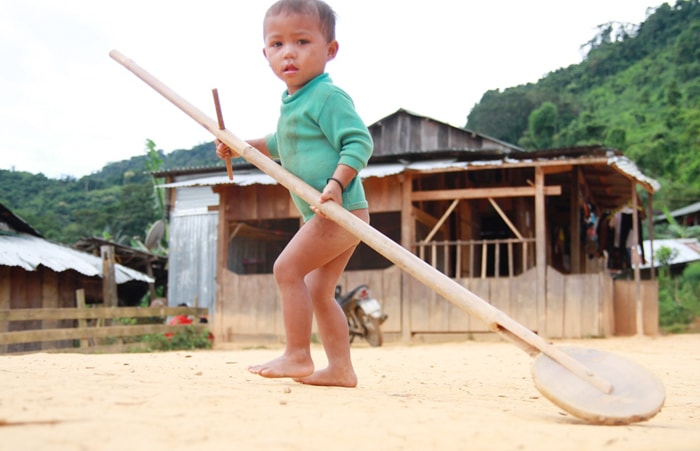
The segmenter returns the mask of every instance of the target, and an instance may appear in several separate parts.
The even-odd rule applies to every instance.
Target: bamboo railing
[[[534,265],[534,254],[535,238],[510,238],[508,239],[475,240],[437,241],[423,241],[416,243],[416,254],[423,260],[446,275],[454,278],[467,277],[471,278],[502,277],[513,277],[526,271]]]

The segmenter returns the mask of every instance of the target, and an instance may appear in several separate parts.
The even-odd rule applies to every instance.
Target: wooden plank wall
[[[269,274],[257,275],[239,275],[227,270],[224,285],[224,299],[222,311],[216,313],[222,315],[224,341],[228,342],[260,338],[272,338],[283,340],[285,335],[282,314],[281,300],[273,276]],[[402,273],[398,267],[393,266],[383,271],[346,271],[339,280],[343,293],[361,284],[369,285],[372,296],[381,302],[384,312],[388,314],[388,320],[381,326],[384,332],[401,332],[400,282]]]
[[[438,295],[411,277],[406,301],[411,311],[411,333],[444,333],[449,332],[472,333],[489,332],[488,326],[479,318],[473,317],[459,307]],[[535,296],[534,277],[528,272],[519,276],[511,278],[468,278],[460,279],[460,283],[471,292],[533,330],[536,324],[536,316],[532,307]]]
[[[610,278],[606,273],[563,275],[552,267],[548,267],[547,274],[547,326],[546,335],[551,338],[581,338],[606,336],[612,334],[612,293],[609,287]]]
[[[7,310],[11,308],[10,286],[10,268],[7,266],[0,266],[0,310]],[[9,331],[9,323],[0,323],[0,333]],[[0,345],[0,353],[4,353],[7,352],[7,345]]]
[[[228,270],[224,272],[223,297],[222,308],[215,313],[220,317],[216,319],[223,325],[222,336],[223,340],[227,342],[236,341],[236,337],[268,335],[284,337],[284,328],[282,320],[281,302],[277,288],[272,275],[238,275]]]
[[[546,331],[537,331],[536,293],[535,278],[532,270],[513,278],[483,278],[462,279],[461,283],[472,292],[530,329],[550,338],[582,338],[608,335],[612,333],[611,321],[612,309],[611,291],[605,287],[606,274],[563,275],[552,268],[548,268],[547,282],[546,317]],[[411,333],[438,333],[453,332],[472,333],[489,332],[488,327],[478,318],[473,317],[427,288],[413,279],[410,284],[408,304],[411,311]]]
[[[637,334],[636,317],[636,309],[637,301],[636,292],[636,284],[634,280],[615,280],[613,284],[614,296],[614,317],[615,319],[614,330],[615,335],[625,336]],[[658,317],[658,280],[645,280],[640,282],[640,292],[642,301],[644,334],[653,336],[659,334]]]
[[[613,283],[607,273],[564,275],[550,267],[547,271],[546,304],[546,330],[537,330],[536,289],[533,270],[512,278],[471,278],[459,279],[462,285],[530,329],[549,338],[579,338],[611,336],[615,333],[625,333],[634,322],[634,314],[624,313],[630,309],[625,300],[618,301],[621,288],[616,285],[615,302],[613,302]],[[448,333],[487,333],[490,329],[478,318],[472,317],[460,308],[437,294],[410,276],[403,274],[399,268],[394,266],[382,271],[347,271],[339,282],[345,292],[363,283],[369,286],[373,296],[381,302],[388,319],[381,328],[386,333],[402,334],[404,327],[409,327],[410,335]],[[224,342],[265,336],[283,340],[284,334],[279,296],[272,275],[238,275],[229,272],[225,286],[226,299],[223,312]],[[647,286],[645,290],[649,305],[645,313],[647,331],[658,331],[657,316],[650,307],[657,292],[655,286]],[[401,283],[403,276],[408,280],[402,306]],[[408,325],[402,322],[402,309],[409,308]]]
[[[101,282],[94,281],[72,270],[57,273],[45,266],[40,266],[34,271],[28,271],[19,267],[0,266],[0,309],[10,309],[76,307],[75,290],[82,287],[88,292],[91,299],[101,298]],[[7,325],[3,325],[0,332],[67,327],[72,325],[72,320],[29,320],[25,321],[15,321]],[[47,349],[55,349],[71,345],[70,341],[62,342],[53,342],[0,345],[0,352],[26,352]]]

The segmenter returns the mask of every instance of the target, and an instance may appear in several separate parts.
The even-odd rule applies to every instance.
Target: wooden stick
[[[219,97],[218,95],[218,91],[215,87],[212,91],[214,100],[216,113],[218,122],[218,126],[220,130],[225,130],[225,127],[220,105]],[[227,173],[229,180],[233,180],[233,173],[231,159],[230,157],[225,159]]]
[[[613,389],[612,384],[598,375],[580,362],[549,343],[498,309],[433,267],[362,220],[334,202],[321,203],[319,192],[250,145],[229,131],[218,129],[217,123],[135,63],[116,50],[111,50],[110,56],[218,138],[228,145],[246,160],[316,208],[326,216],[354,235],[402,269],[452,303],[483,321],[494,331],[511,340],[522,349],[532,356],[541,352],[605,394],[610,394]]]

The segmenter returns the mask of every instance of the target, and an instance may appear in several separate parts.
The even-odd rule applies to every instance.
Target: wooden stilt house
[[[646,333],[656,333],[656,289],[654,284],[642,286],[643,304],[629,297],[629,289],[615,299],[617,290],[591,227],[605,213],[638,201],[637,188],[652,194],[659,187],[617,150],[593,147],[527,152],[515,146],[422,116],[401,110],[369,126],[376,146],[370,164],[361,174],[370,205],[371,225],[535,332],[546,336],[572,338],[634,332],[641,318]],[[271,272],[275,258],[302,223],[286,189],[255,168],[242,167],[230,182],[221,168],[161,172],[156,176],[167,178],[171,226],[169,292],[171,306],[197,298],[200,306],[208,306],[215,335],[222,342],[279,339],[284,336],[279,295]],[[386,337],[404,341],[433,337],[474,336],[490,332],[484,324],[430,291],[366,245],[360,245],[339,283],[347,290],[361,283],[367,283],[389,317],[382,327]]]

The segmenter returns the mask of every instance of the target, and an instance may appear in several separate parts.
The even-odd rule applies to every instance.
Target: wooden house
[[[103,299],[102,261],[100,257],[83,252],[45,240],[37,231],[7,208],[0,203],[0,310],[37,308],[35,309],[76,307],[76,290],[84,289],[86,303],[101,303]],[[141,297],[148,289],[148,284],[154,280],[144,274],[116,263],[114,276],[118,296],[123,299],[135,296]],[[0,332],[73,326],[73,320],[48,321],[38,320],[0,322]],[[18,352],[60,347],[72,347],[72,341],[64,342],[32,343],[6,345],[0,345],[0,351]]]
[[[687,227],[700,226],[700,202],[696,202],[670,212],[669,214],[679,225]],[[669,222],[665,214],[658,214],[654,219],[655,223]]]
[[[588,221],[604,212],[638,201],[637,188],[653,193],[659,185],[640,172],[635,165],[616,150],[594,147],[527,152],[516,146],[400,109],[369,127],[376,146],[369,166],[360,173],[370,203],[371,225],[535,332],[546,336],[572,338],[634,332],[636,304],[629,291],[618,291],[595,245]],[[169,190],[170,232],[169,305],[198,300],[200,306],[209,306],[215,336],[224,342],[283,338],[280,300],[271,272],[275,258],[300,225],[300,218],[285,188],[255,168],[241,166],[230,182],[221,168],[160,172]],[[489,334],[485,325],[426,288],[368,247],[360,244],[339,283],[345,290],[366,282],[389,316],[382,328],[387,338],[407,340]],[[653,283],[643,287],[645,332],[656,333],[656,289]]]

